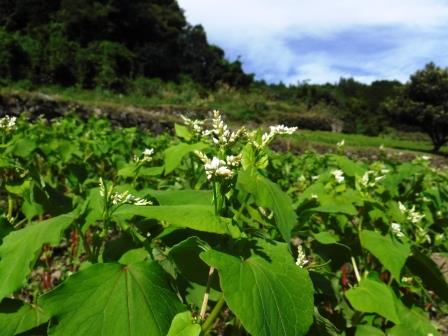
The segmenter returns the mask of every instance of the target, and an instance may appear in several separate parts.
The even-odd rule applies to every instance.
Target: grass
[[[394,137],[385,135],[376,137],[356,134],[348,134],[320,131],[300,130],[294,138],[294,142],[298,144],[308,144],[312,146],[314,144],[325,144],[334,146],[343,139],[345,142],[345,146],[356,148],[360,147],[367,148],[378,148],[382,146],[385,148],[390,148],[400,150],[406,150],[424,152],[431,152],[432,148],[431,142],[429,140],[420,140],[398,139]]]
[[[17,93],[25,94],[34,93],[40,93],[54,96],[66,101],[76,102],[94,106],[108,105],[125,106],[134,106],[149,109],[154,108],[173,107],[185,110],[192,109],[201,109],[205,110],[220,109],[235,124],[251,122],[275,124],[279,114],[292,112],[299,114],[303,112],[303,106],[286,101],[270,100],[256,92],[247,92],[237,91],[230,88],[222,88],[215,92],[201,93],[199,89],[190,83],[182,84],[167,83],[161,84],[149,81],[147,86],[141,84],[131,93],[125,95],[103,90],[85,90],[75,87],[66,88],[58,86],[42,86],[36,87],[27,82],[19,82],[9,83],[5,86],[0,86],[0,94]],[[387,135],[375,137],[356,134],[346,134],[322,131],[300,130],[293,140],[300,146],[326,145],[334,146],[344,138],[346,148],[378,148],[382,145],[386,148],[430,153],[432,149],[431,143],[426,136],[419,134],[405,134]]]

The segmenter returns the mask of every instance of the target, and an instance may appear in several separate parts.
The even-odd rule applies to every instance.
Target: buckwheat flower
[[[298,245],[297,247],[298,255],[296,261],[296,265],[302,268],[307,264],[309,263],[309,261],[306,257],[306,255],[303,249],[302,245]]]
[[[291,135],[295,132],[296,132],[298,128],[296,127],[289,127],[282,125],[278,125],[274,126],[270,126],[270,133],[274,134],[275,135]]]
[[[391,230],[394,235],[399,238],[401,238],[405,236],[403,232],[401,230],[401,225],[398,223],[391,223]]]
[[[398,204],[400,212],[404,214],[405,213],[407,212],[407,209],[402,202],[399,201]]]
[[[144,152],[143,150],[143,155],[146,156],[152,156],[154,152],[154,149],[152,148],[145,148]]]
[[[226,157],[226,162],[229,167],[239,167],[241,163],[241,155],[233,156],[234,155],[230,155]]]
[[[331,173],[334,177],[337,183],[341,183],[345,181],[344,175],[342,170],[336,169],[338,170],[332,170]]]
[[[418,213],[420,212],[415,211],[415,206],[412,207],[412,208],[408,210],[407,217],[407,219],[411,222],[415,224],[419,222],[423,219],[425,215],[423,214]]]
[[[112,196],[112,204],[116,205],[127,204],[132,204],[140,206],[152,205],[152,202],[142,198],[137,197],[131,194],[127,191],[126,191],[122,193],[114,193]]]
[[[213,157],[213,159],[206,163],[205,163],[204,167],[206,172],[207,178],[207,179],[211,180],[215,177],[220,177],[229,178],[233,176],[233,174],[232,170],[227,167],[226,162],[216,157]]]
[[[203,128],[204,121],[202,120],[193,120],[189,118],[182,115],[181,114],[181,118],[182,118],[185,125],[190,127],[194,133],[196,135],[202,136]]]
[[[337,148],[338,150],[339,148],[339,150],[343,148],[345,144],[345,139],[342,139],[341,141],[336,144]]]
[[[370,175],[372,172],[373,171],[368,171],[364,173],[361,179],[360,183],[363,187],[367,188],[369,185]]]
[[[402,277],[401,282],[407,284],[412,284],[413,280],[413,278],[411,277]]]
[[[246,129],[243,127],[238,130],[239,131],[234,132],[229,129],[228,125],[225,124],[223,120],[220,112],[216,110],[213,111],[212,125],[212,129],[202,131],[202,137],[211,137],[211,141],[216,145],[220,147],[227,147],[232,145],[242,137],[246,135]]]
[[[6,115],[6,116],[0,119],[0,129],[1,129],[8,133],[16,129],[16,122],[17,118],[15,117],[11,117],[8,115]]]
[[[294,133],[299,128],[295,127],[289,127],[282,125],[278,125],[274,126],[270,126],[270,131],[268,132],[263,134],[261,138],[261,144],[257,138],[256,140],[256,131],[251,134],[252,137],[251,142],[256,148],[260,149],[265,147],[271,142],[272,142],[276,135],[290,135]]]

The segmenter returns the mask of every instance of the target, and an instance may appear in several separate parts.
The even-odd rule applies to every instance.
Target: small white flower
[[[154,153],[154,149],[152,148],[144,148],[146,149],[142,152],[142,156],[140,157],[136,156],[135,154],[133,157],[133,161],[138,164],[141,163],[146,163],[152,161],[152,156]]]
[[[334,177],[338,184],[344,182],[345,178],[344,179],[344,174],[342,170],[336,169],[337,170],[332,170],[331,173]]]
[[[226,157],[226,162],[228,166],[232,167],[236,167],[240,166],[241,162],[241,155],[233,156],[234,155],[230,155]]]
[[[394,235],[395,235],[399,238],[401,238],[405,236],[403,232],[401,230],[401,225],[398,223],[391,223],[391,229]]]
[[[298,245],[297,247],[298,255],[296,261],[296,265],[302,268],[307,264],[309,263],[309,260],[307,259],[304,251],[302,245]]]
[[[411,277],[402,277],[401,281],[406,284],[412,284],[413,280],[413,278]]]
[[[129,204],[133,204],[139,206],[153,205],[152,204],[152,202],[142,198],[137,197],[131,194],[127,191],[126,191],[122,193],[114,193],[112,196],[112,204],[117,205],[128,203]]]
[[[181,118],[182,118],[185,125],[190,127],[193,130],[194,134],[200,137],[202,136],[203,131],[203,127],[204,121],[202,120],[193,120],[189,118],[182,115]]]
[[[400,212],[404,214],[404,212],[405,214],[407,210],[403,203],[402,204],[399,200],[398,204]]]
[[[17,118],[15,117],[11,117],[8,115],[6,115],[6,116],[0,119],[0,129],[2,129],[7,133],[12,131],[16,129],[16,122]]]
[[[345,143],[345,139],[342,139],[341,141],[336,144],[336,145],[338,149],[342,149],[344,147]]]
[[[154,152],[154,149],[152,148],[145,148],[144,152],[143,150],[143,155],[146,156],[152,156]]]
[[[229,164],[230,163],[219,159],[218,157],[213,157],[211,161],[204,153],[197,151],[195,153],[201,160],[204,164],[204,166],[207,178],[209,181],[215,177],[231,178],[235,174],[229,167],[234,167],[237,161],[236,157],[230,157],[226,158],[233,164],[233,166]]]
[[[289,127],[282,125],[277,125],[275,126],[270,126],[270,130],[268,133],[264,133],[261,138],[261,144],[256,138],[255,140],[256,132],[252,133],[252,137],[251,142],[256,148],[263,148],[267,146],[275,137],[277,135],[290,135],[297,131],[298,127]]]

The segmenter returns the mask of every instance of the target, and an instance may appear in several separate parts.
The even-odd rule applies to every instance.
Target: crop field
[[[345,155],[346,147],[370,141],[366,146],[428,151],[432,148],[423,142],[346,137],[330,154],[275,152],[275,141],[285,136],[297,143],[321,137],[328,143],[336,143],[329,133],[311,133],[280,125],[261,129],[231,128],[219,112],[214,111],[208,120],[193,120],[185,117],[176,124],[174,132],[155,136],[139,129],[114,126],[106,119],[83,120],[71,115],[51,120],[39,118],[31,122],[22,117],[5,116],[0,121],[0,335],[63,335],[151,336],[246,335],[262,336],[283,335],[358,335],[434,336],[448,334],[448,172],[431,164],[431,160],[423,155],[409,162],[401,162],[384,154],[369,162],[352,160]]]

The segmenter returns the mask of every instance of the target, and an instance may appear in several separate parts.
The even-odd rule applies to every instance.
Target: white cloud
[[[370,81],[376,78],[384,78],[405,80],[411,73],[431,59],[438,60],[448,59],[448,34],[448,2],[440,0],[380,0],[376,1],[344,0],[317,0],[311,1],[291,0],[179,0],[179,4],[183,8],[190,23],[203,25],[211,42],[220,46],[231,56],[241,55],[241,59],[247,70],[255,72],[258,78],[270,81],[283,81],[289,83],[295,83],[299,80],[309,79],[313,82],[335,81],[341,76],[351,76],[364,81]],[[361,52],[355,55],[335,55],[325,49],[310,51],[291,48],[292,39],[298,41],[302,38],[313,38],[318,40],[333,39],[343,32],[360,29],[368,29],[374,32],[376,28],[386,28],[395,47],[371,54]],[[363,69],[362,75],[341,70],[341,67]]]

